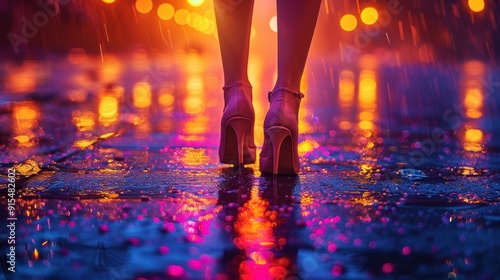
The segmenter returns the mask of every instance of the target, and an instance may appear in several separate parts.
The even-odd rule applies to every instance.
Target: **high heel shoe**
[[[268,99],[270,103],[270,108],[266,115],[264,123],[264,142],[260,158],[260,169],[263,174],[273,174],[294,175],[298,174],[300,167],[298,152],[298,113],[301,100],[304,96],[302,93],[293,91],[283,87],[268,93]]]
[[[224,93],[224,109],[221,121],[221,134],[219,150],[219,154],[220,162],[239,165],[254,163],[256,158],[256,147],[254,141],[254,129],[255,115],[252,103],[252,86],[245,82],[240,81],[223,87]]]

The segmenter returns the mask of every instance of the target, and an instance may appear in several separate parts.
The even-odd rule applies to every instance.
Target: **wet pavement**
[[[301,109],[299,147],[302,170],[298,177],[262,177],[256,164],[240,169],[218,163],[219,122],[222,111],[220,67],[212,57],[194,52],[179,52],[154,57],[140,50],[121,56],[92,57],[75,50],[67,56],[57,56],[45,61],[3,62],[1,72],[4,82],[0,96],[0,185],[1,229],[7,225],[9,169],[16,168],[16,253],[15,274],[8,272],[8,231],[1,231],[2,276],[8,279],[296,279],[500,279],[500,132],[498,128],[500,97],[500,69],[479,61],[450,64],[395,62],[380,57],[364,56],[354,65],[326,58],[310,60],[302,88],[306,95]],[[257,145],[262,146],[262,122],[267,109],[267,93],[275,74],[260,57],[252,57],[249,66],[255,99]]]

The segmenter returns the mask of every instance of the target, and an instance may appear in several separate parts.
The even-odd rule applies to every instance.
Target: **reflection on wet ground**
[[[7,169],[13,166],[17,169],[17,276],[21,279],[231,279],[331,279],[399,278],[406,279],[498,279],[500,222],[499,145],[500,71],[476,60],[455,65],[389,64],[367,55],[354,65],[325,60],[311,61],[302,87],[306,95],[300,115],[300,151],[302,170],[298,177],[261,177],[257,165],[238,170],[218,163],[219,120],[222,112],[220,67],[211,58],[193,52],[151,56],[140,50],[123,57],[92,57],[73,50],[66,58],[57,57],[49,62],[28,61],[18,64],[4,62],[2,66],[3,82],[0,98],[0,138],[1,196],[7,197]],[[270,89],[274,74],[259,57],[252,57],[249,66],[250,79],[254,87],[257,146],[262,144],[262,122],[267,109],[266,89]],[[1,227],[5,227],[7,215],[2,211]],[[7,209],[7,199],[1,199],[1,207]],[[7,252],[7,245],[2,241],[2,252]],[[7,240],[7,233],[1,232],[2,240]]]

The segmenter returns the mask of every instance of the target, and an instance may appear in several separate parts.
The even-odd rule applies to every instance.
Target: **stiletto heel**
[[[278,168],[280,167],[286,170],[295,170],[294,165],[293,158],[287,162],[286,166],[279,166],[280,158],[280,152],[282,144],[286,137],[292,137],[290,130],[285,127],[274,126],[265,131],[268,135],[272,145],[273,155],[273,174],[278,174]]]
[[[237,145],[238,159],[237,165],[242,165],[244,162],[244,150],[246,143],[246,136],[249,132],[251,130],[252,122],[250,119],[241,117],[235,117],[228,120],[226,124],[226,133],[228,126],[232,128],[236,136]],[[226,144],[227,146],[227,141]]]
[[[305,96],[301,93],[292,91],[286,88],[279,88],[269,93],[268,97],[271,104],[264,122],[264,142],[260,158],[260,169],[263,174],[271,174],[275,175],[280,174],[297,175],[300,168],[298,152],[298,113],[301,99]]]
[[[252,103],[252,88],[250,84],[240,81],[224,87],[224,110],[221,121],[221,134],[219,150],[219,154],[220,162],[239,165],[254,163],[256,156],[256,147],[254,141],[254,127],[255,115]]]

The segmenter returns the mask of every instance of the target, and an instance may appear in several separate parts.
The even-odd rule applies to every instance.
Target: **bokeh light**
[[[104,3],[110,4],[115,2],[115,0],[103,0]]]
[[[190,18],[190,13],[188,10],[184,9],[180,9],[176,11],[174,17],[176,23],[180,25],[185,25],[189,22]]]
[[[355,16],[351,14],[347,14],[343,16],[340,21],[341,28],[346,31],[350,31],[354,30],[357,26],[357,20]]]
[[[164,3],[160,5],[157,10],[157,13],[160,19],[165,20],[169,20],[173,18],[175,13],[175,9],[174,8],[171,4],[165,3]]]
[[[483,11],[485,7],[485,3],[484,0],[469,0],[468,3],[470,9],[474,12],[479,12]]]
[[[371,7],[366,7],[368,8],[363,9],[361,13],[361,18],[362,22],[368,25],[371,25],[375,23],[378,19],[378,12],[375,8]]]
[[[140,13],[146,14],[150,12],[152,10],[153,6],[153,2],[150,0],[137,0],[135,4],[135,6],[136,10]]]
[[[192,7],[197,7],[202,5],[204,2],[204,0],[188,0],[189,5],[194,6]]]
[[[270,19],[269,25],[271,29],[273,32],[277,32],[278,29],[277,24],[277,17],[276,15],[274,16]]]
[[[151,90],[151,86],[146,82],[139,82],[134,85],[133,90],[133,98],[134,106],[138,108],[146,108],[150,106],[151,104],[152,95]]]

